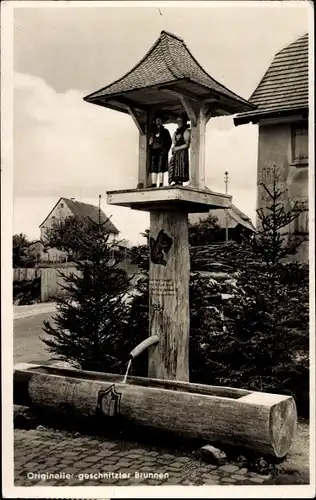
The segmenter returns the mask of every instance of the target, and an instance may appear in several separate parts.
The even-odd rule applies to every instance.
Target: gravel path
[[[15,305],[13,310],[14,316],[14,320],[20,319],[41,314],[55,312],[56,308],[56,304],[53,302],[49,303],[43,303],[28,305],[16,306]]]

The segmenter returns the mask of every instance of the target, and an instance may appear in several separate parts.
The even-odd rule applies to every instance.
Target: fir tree
[[[280,189],[280,179],[277,170],[277,164],[272,165],[272,179],[271,186],[267,186],[264,182],[260,184],[267,195],[267,200],[265,209],[261,208],[257,210],[258,222],[258,228],[256,234],[251,243],[254,251],[256,255],[261,257],[270,268],[274,268],[286,257],[295,253],[306,238],[305,236],[289,232],[290,225],[299,217],[302,210],[298,210],[298,204],[296,201],[290,210],[285,210],[284,196],[288,189]]]
[[[81,260],[74,260],[78,271],[67,277],[61,273],[65,280],[65,288],[68,292],[66,297],[57,298],[57,313],[52,322],[44,321],[44,330],[49,337],[42,339],[50,351],[58,359],[69,362],[86,370],[120,372],[125,367],[129,346],[124,349],[128,322],[126,300],[130,284],[126,272],[118,266],[123,257],[115,251],[114,244],[108,243],[108,235],[99,217],[98,223],[87,218],[81,225],[76,225],[76,252],[71,252],[81,256]]]

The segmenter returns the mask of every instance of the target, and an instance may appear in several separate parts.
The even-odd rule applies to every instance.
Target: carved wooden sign
[[[166,234],[164,229],[159,231],[156,241],[153,237],[150,237],[150,254],[151,262],[155,264],[166,266],[167,262],[167,256],[173,242],[172,238]]]
[[[108,389],[104,390],[100,390],[98,394],[97,407],[97,413],[105,416],[114,417],[120,413],[120,406],[121,394],[116,391],[114,383]]]
[[[162,279],[164,278],[157,278],[159,279],[154,279],[150,280],[150,285],[149,283],[151,295],[154,296],[156,295],[166,297],[174,297],[176,292],[175,289],[174,283],[172,279],[168,278]]]

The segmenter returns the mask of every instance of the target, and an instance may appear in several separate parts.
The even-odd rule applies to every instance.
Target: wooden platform
[[[112,191],[107,192],[107,203],[110,205],[116,205],[130,208],[135,210],[150,211],[159,211],[163,210],[172,211],[182,211],[188,213],[194,213],[207,212],[212,209],[221,208],[230,208],[232,201],[232,196],[193,187],[185,186],[168,186],[160,188],[136,189]]]

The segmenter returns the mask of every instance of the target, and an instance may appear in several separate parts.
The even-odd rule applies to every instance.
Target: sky
[[[275,53],[308,31],[309,2],[227,2],[223,1],[186,4],[161,3],[159,7],[142,2],[136,6],[110,6],[105,4],[78,6],[68,3],[66,8],[47,2],[37,2],[35,7],[14,8],[14,233],[24,232],[30,239],[40,238],[39,226],[61,196],[73,197],[82,202],[97,204],[99,193],[102,197],[102,207],[124,237],[134,244],[142,241],[140,233],[149,227],[149,214],[106,205],[106,192],[110,190],[134,188],[137,184],[138,152],[138,131],[130,116],[84,102],[84,96],[109,84],[126,73],[144,56],[163,30],[172,32],[183,39],[195,57],[212,77],[242,97],[248,99],[265,73]],[[258,129],[255,125],[233,126],[233,116],[210,119],[206,132],[206,185],[216,192],[224,192],[224,171],[229,171],[228,191],[233,197],[233,203],[255,221]]]

